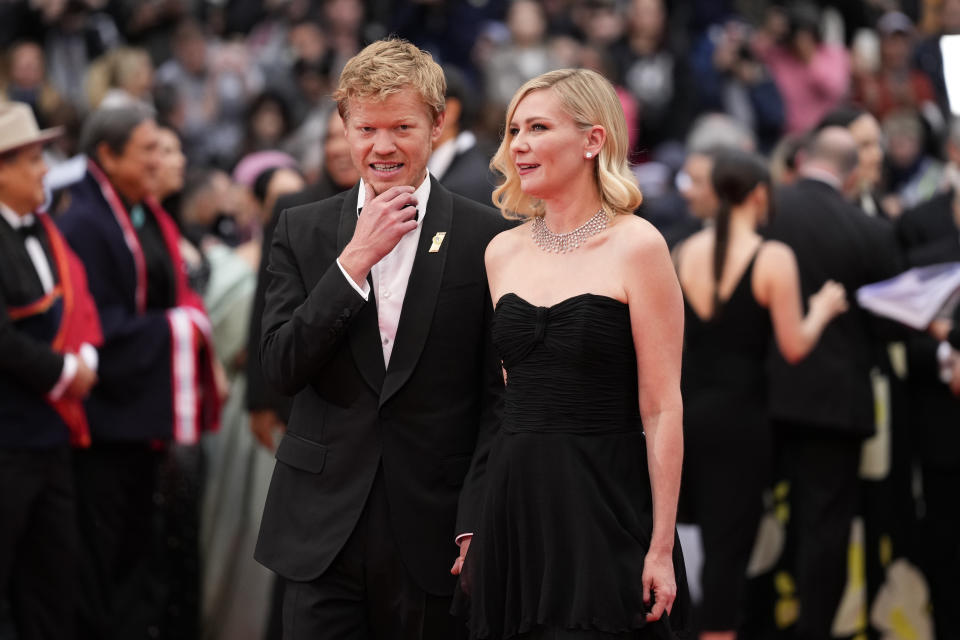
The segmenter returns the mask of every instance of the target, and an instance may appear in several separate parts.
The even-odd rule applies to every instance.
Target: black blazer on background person
[[[328,568],[356,526],[378,469],[382,468],[392,532],[408,572],[427,594],[450,595],[455,581],[449,570],[457,554],[455,535],[472,532],[478,517],[486,458],[492,434],[498,429],[503,387],[502,371],[491,344],[492,307],[482,258],[488,241],[507,224],[491,209],[451,193],[432,178],[431,191],[389,365],[384,365],[374,290],[365,302],[334,262],[355,233],[358,187],[326,200],[284,211],[277,224],[270,254],[270,280],[264,313],[261,358],[265,377],[283,393],[295,396],[287,431],[277,450],[277,463],[265,507],[255,558],[283,577],[301,582],[317,578]]]
[[[491,154],[486,153],[478,142],[468,149],[455,155],[446,171],[441,176],[440,181],[447,189],[484,205],[492,205],[492,192],[498,183],[496,175],[490,170],[489,165]]]
[[[829,279],[838,281],[846,290],[850,308],[828,324],[816,346],[804,360],[792,366],[773,348],[770,366],[770,412],[772,418],[807,425],[825,434],[867,437],[875,430],[873,397],[869,373],[875,362],[876,349],[872,343],[872,319],[857,305],[855,291],[861,286],[891,277],[899,271],[898,253],[892,229],[885,220],[870,217],[848,202],[831,186],[818,180],[802,179],[798,183],[782,188],[776,195],[775,214],[767,230],[767,237],[787,243],[796,255],[800,276],[802,297],[805,301]]]

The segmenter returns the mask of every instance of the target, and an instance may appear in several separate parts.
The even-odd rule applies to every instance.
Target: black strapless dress
[[[515,294],[507,294],[497,303],[492,334],[507,373],[505,412],[502,428],[491,450],[487,468],[487,488],[479,530],[474,532],[460,586],[470,600],[470,637],[487,639],[560,637],[565,638],[624,638],[671,638],[688,623],[689,600],[679,541],[674,542],[674,563],[679,592],[671,616],[655,623],[646,623],[641,577],[652,530],[652,500],[644,437],[638,407],[637,369],[628,305],[611,298],[592,294],[577,295],[548,308],[533,306]]]

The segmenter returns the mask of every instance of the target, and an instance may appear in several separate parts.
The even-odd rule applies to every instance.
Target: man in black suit
[[[444,125],[440,136],[433,144],[433,152],[428,163],[428,169],[437,180],[450,191],[486,205],[491,205],[493,191],[497,183],[497,176],[488,168],[492,154],[485,151],[470,128],[474,123],[478,101],[461,73],[455,68],[447,66],[444,71],[446,81]]]
[[[817,133],[811,143],[797,183],[780,189],[776,197],[776,214],[768,230],[769,237],[787,243],[796,254],[804,298],[811,296],[828,278],[840,282],[850,294],[851,310],[832,321],[809,356],[799,364],[789,365],[774,347],[770,370],[770,415],[776,426],[791,491],[791,525],[797,541],[796,580],[800,609],[796,637],[818,639],[828,638],[845,584],[847,549],[851,524],[856,508],[859,463],[862,441],[874,432],[875,424],[870,374],[876,355],[867,316],[856,304],[852,293],[860,286],[892,276],[898,269],[897,252],[891,229],[884,221],[869,217],[844,199],[843,190],[858,162],[856,143],[850,133],[842,127],[827,127]]]
[[[99,324],[79,261],[46,215],[36,211],[44,202],[43,177],[47,170],[42,154],[42,144],[60,132],[39,130],[29,105],[15,102],[0,106],[0,605],[9,598],[16,635],[23,640],[69,640],[75,637],[74,614],[78,544],[75,491],[69,445],[87,446],[90,438],[82,403],[96,381],[97,352],[92,343],[99,343]],[[0,610],[0,634],[5,624]]]
[[[477,520],[487,452],[498,424],[503,385],[501,370],[491,344],[492,309],[482,260],[487,242],[507,225],[492,210],[449,192],[425,170],[432,143],[441,134],[443,119],[443,73],[424,51],[397,39],[370,44],[344,67],[336,98],[361,181],[348,192],[282,212],[272,242],[260,358],[266,379],[282,393],[295,396],[286,433],[279,446],[256,553],[258,560],[285,578],[284,638],[392,638],[449,640],[463,635],[463,626],[448,614],[454,571],[458,571]]]
[[[936,637],[956,637],[960,632],[960,611],[956,606],[960,593],[956,577],[960,571],[960,545],[957,533],[960,529],[960,512],[956,509],[957,489],[960,485],[960,401],[950,390],[960,391],[960,333],[960,305],[953,312],[952,322],[938,321],[929,333],[913,332],[907,342],[908,390],[917,451],[922,473],[925,511],[922,532],[925,552],[924,567],[930,586]],[[951,123],[947,144],[948,165],[946,172],[952,187],[904,214],[897,221],[897,234],[909,267],[960,261],[960,119]]]

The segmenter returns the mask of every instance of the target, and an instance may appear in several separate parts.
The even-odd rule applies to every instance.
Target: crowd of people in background
[[[498,179],[488,164],[501,138],[506,105],[523,82],[552,69],[579,67],[597,71],[612,82],[627,120],[631,167],[645,197],[636,214],[655,224],[672,250],[694,324],[748,302],[733,297],[745,283],[764,312],[714,333],[700,331],[684,365],[689,417],[680,515],[702,531],[703,563],[699,616],[703,638],[954,637],[960,633],[958,516],[953,504],[960,481],[960,344],[949,313],[923,333],[878,320],[857,307],[856,288],[913,267],[960,259],[960,74],[945,47],[960,31],[960,0],[868,0],[818,4],[759,0],[401,0],[41,0],[0,3],[0,101],[28,104],[40,128],[64,128],[45,150],[47,210],[86,267],[108,351],[121,366],[96,373],[111,393],[94,391],[88,408],[127,430],[95,433],[107,444],[76,455],[79,537],[100,584],[83,586],[90,638],[277,638],[282,585],[252,558],[275,446],[289,416],[290,400],[267,385],[258,358],[269,249],[279,211],[341,193],[358,181],[332,94],[345,63],[371,41],[394,33],[431,53],[447,75],[446,122],[427,167],[452,192],[488,205]],[[197,387],[211,403],[185,427],[170,389],[171,352],[182,338],[195,350]],[[142,227],[98,232],[84,212],[97,208],[136,215],[142,206],[158,212]],[[139,237],[144,282],[123,282],[108,255],[125,251],[126,233]],[[8,603],[0,602],[0,639],[15,638]],[[736,436],[714,429],[710,419],[728,411],[732,428]],[[154,309],[164,325],[153,335],[141,317]],[[751,356],[750,363],[716,341],[730,338]],[[695,374],[718,359],[724,366],[715,376]],[[786,270],[801,285],[776,284]]]

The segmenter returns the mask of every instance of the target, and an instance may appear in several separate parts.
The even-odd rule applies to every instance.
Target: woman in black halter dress
[[[682,455],[682,405],[679,392],[683,302],[664,241],[650,225],[631,214],[641,197],[626,163],[626,125],[615,93],[603,76],[584,70],[560,70],[538,77],[522,87],[508,110],[506,136],[493,163],[507,178],[494,196],[504,211],[532,220],[496,237],[487,248],[486,262],[495,312],[492,337],[502,359],[507,382],[502,427],[489,454],[482,518],[466,553],[460,585],[469,598],[471,638],[558,640],[672,638],[684,627],[689,605],[675,519]]]
[[[701,581],[704,598],[697,615],[702,640],[733,640],[739,620],[746,569],[762,511],[762,491],[768,484],[772,452],[772,435],[767,421],[765,387],[765,363],[772,333],[784,357],[793,363],[803,358],[813,347],[827,323],[847,307],[842,286],[829,281],[810,301],[809,313],[803,317],[797,266],[792,251],[784,244],[763,240],[755,229],[766,219],[771,181],[762,158],[741,151],[724,151],[715,156],[712,181],[720,203],[714,226],[697,233],[675,250],[679,279],[684,292],[686,329],[683,359],[684,428],[686,449],[681,496],[681,516],[699,525],[705,552]]]

